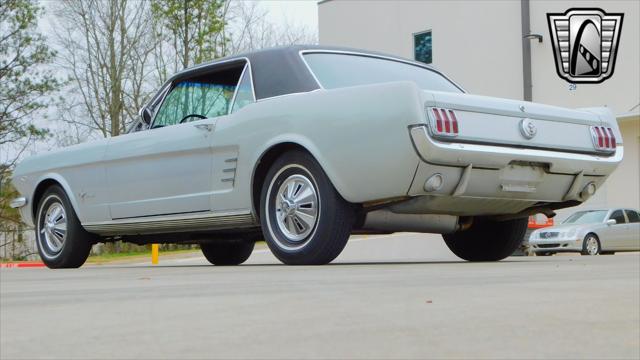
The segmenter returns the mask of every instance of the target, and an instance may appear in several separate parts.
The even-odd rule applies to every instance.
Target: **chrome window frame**
[[[203,69],[209,68],[213,70],[217,66],[222,64],[226,64],[232,62],[238,62],[241,60],[245,60],[245,65],[237,83],[236,88],[232,97],[232,101],[234,101],[236,96],[239,84],[246,69],[248,68],[251,73],[251,63],[248,57],[237,57],[230,59],[221,61],[210,64],[205,64],[197,65],[191,68],[186,69],[175,74],[177,75],[183,73],[187,70],[192,71],[192,70]],[[154,111],[153,115],[153,119],[149,125],[148,129],[153,129],[153,124],[155,123],[158,111],[164,103],[168,94],[170,93],[174,86],[174,81],[169,81],[162,87],[167,86],[167,89],[163,95],[158,106]],[[255,88],[253,80],[253,76],[251,76],[251,83],[252,94],[254,99],[254,103],[256,102],[255,93]],[[217,117],[228,116],[232,107],[231,105],[228,110],[226,115],[221,115]],[[173,125],[179,125],[178,123]]]
[[[304,50],[300,50],[299,55],[308,70],[320,88],[326,90],[314,73],[304,57],[305,54],[318,53],[346,55],[359,56],[379,59],[398,62],[419,67],[436,73],[444,78],[456,87],[463,93],[468,93],[465,89],[446,75],[440,71],[427,64],[415,61],[412,61],[405,59],[388,56],[366,53],[362,52],[341,50],[309,49]]]
[[[228,115],[232,114],[235,105],[236,99],[240,85],[244,79],[244,75],[248,74],[251,89],[252,99],[252,103],[256,103],[255,88],[254,89],[253,77],[250,64],[248,60],[241,74],[233,96],[232,101],[227,114]]]

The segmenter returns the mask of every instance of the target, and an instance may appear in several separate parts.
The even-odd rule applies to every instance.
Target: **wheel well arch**
[[[36,214],[38,205],[44,194],[48,188],[55,185],[59,186],[66,192],[63,187],[61,183],[51,178],[46,178],[39,183],[36,187],[32,199],[31,214],[35,223],[36,219]]]
[[[582,249],[585,249],[586,245],[586,239],[591,235],[594,237],[599,245],[601,252],[603,247],[598,234],[593,231],[588,231],[584,236],[582,244]]]
[[[599,242],[600,240],[598,234],[592,231],[590,231],[585,234],[584,239],[586,239],[589,235],[593,235]]]
[[[254,213],[259,219],[260,215],[260,198],[263,184],[267,173],[276,159],[286,152],[294,150],[301,150],[313,156],[310,151],[300,144],[293,142],[281,142],[283,143],[276,144],[265,150],[256,163],[253,173],[251,184],[251,200]]]

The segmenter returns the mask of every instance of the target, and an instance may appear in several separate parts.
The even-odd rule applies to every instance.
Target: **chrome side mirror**
[[[148,126],[150,125],[152,118],[152,114],[150,110],[146,107],[142,107],[144,108],[140,109],[139,114],[141,118],[142,122]]]
[[[609,226],[617,224],[617,221],[614,219],[610,219],[606,221],[606,224]]]

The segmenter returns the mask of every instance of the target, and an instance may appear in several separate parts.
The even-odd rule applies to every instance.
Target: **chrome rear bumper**
[[[584,175],[597,176],[606,176],[612,173],[622,160],[624,149],[622,145],[618,145],[615,153],[611,156],[605,156],[557,151],[504,146],[442,142],[433,140],[429,135],[427,125],[417,125],[410,128],[411,139],[418,154],[423,161],[432,164],[465,167],[471,164],[476,168],[502,169],[514,162],[544,163],[549,165],[550,173],[577,174],[584,171]]]

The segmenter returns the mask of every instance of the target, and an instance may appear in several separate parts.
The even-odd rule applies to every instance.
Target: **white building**
[[[319,40],[321,45],[338,45],[379,51],[415,59],[414,41],[430,35],[432,65],[444,72],[461,85],[470,93],[531,101],[574,108],[579,107],[607,106],[617,115],[624,141],[624,161],[594,197],[581,207],[623,207],[640,208],[640,5],[640,1],[530,1],[526,0],[498,1],[359,1],[325,0],[319,2]],[[598,7],[609,13],[624,13],[618,52],[613,76],[600,84],[576,84],[575,88],[557,75],[546,13],[562,13],[571,8],[589,8]],[[541,43],[536,37],[522,38],[530,34],[542,35]],[[568,212],[562,210],[560,217]]]

